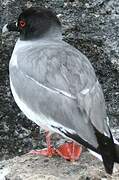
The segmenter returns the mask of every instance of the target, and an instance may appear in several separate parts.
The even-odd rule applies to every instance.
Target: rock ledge
[[[0,180],[81,180],[112,180],[110,179],[115,180],[119,179],[119,167],[116,163],[115,167],[115,171],[113,175],[114,176],[110,176],[105,173],[104,168],[101,162],[95,158],[87,152],[83,152],[81,157],[79,161],[75,162],[69,162],[59,157],[48,158],[46,157],[39,156],[35,156],[28,154],[23,155],[19,157],[16,157],[12,159],[6,161],[2,161],[0,164]]]

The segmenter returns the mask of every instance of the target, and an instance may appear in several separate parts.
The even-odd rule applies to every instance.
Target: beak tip
[[[3,34],[9,31],[7,27],[8,25],[9,24],[5,24],[2,29],[2,34]]]

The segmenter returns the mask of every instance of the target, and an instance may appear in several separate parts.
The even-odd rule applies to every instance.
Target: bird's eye
[[[19,26],[22,28],[24,28],[26,25],[26,21],[24,20],[20,20],[19,22]]]

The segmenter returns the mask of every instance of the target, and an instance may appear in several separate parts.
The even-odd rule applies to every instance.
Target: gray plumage
[[[44,114],[47,117],[52,119],[62,125],[73,130],[89,143],[96,147],[97,147],[97,143],[92,126],[92,123],[101,133],[105,133],[104,132],[110,136],[107,128],[107,124],[104,124],[104,119],[106,119],[105,105],[102,90],[98,82],[93,69],[90,63],[86,57],[80,52],[71,46],[66,43],[62,41],[51,41],[41,40],[36,43],[36,46],[30,44],[24,48],[23,46],[19,47],[19,51],[16,52],[17,66],[10,64],[10,77],[17,94],[22,101],[31,109],[40,116],[40,113]],[[57,94],[58,90],[65,92],[72,95],[72,97],[68,97],[61,93]],[[42,84],[55,92],[53,92],[44,88],[39,85]],[[87,89],[90,91],[83,95],[83,90]]]

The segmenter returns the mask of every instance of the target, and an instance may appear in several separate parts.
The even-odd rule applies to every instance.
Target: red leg
[[[46,133],[46,138],[47,148],[39,150],[34,150],[30,151],[30,154],[38,155],[42,155],[50,157],[53,157],[51,156],[58,154],[54,151],[56,150],[51,146],[51,138],[48,131]]]
[[[64,159],[73,161],[78,160],[80,156],[82,151],[82,147],[79,145],[73,142],[68,142],[61,145],[56,149],[52,147],[51,143],[51,139],[49,133],[50,132],[46,132],[46,138],[47,148],[39,150],[34,150],[30,151],[30,154],[38,155],[42,155],[46,156],[51,157],[55,155],[58,155],[64,158]]]

